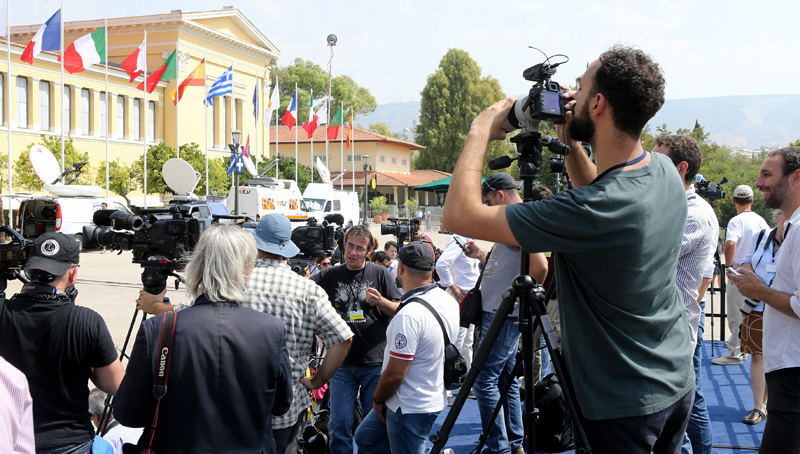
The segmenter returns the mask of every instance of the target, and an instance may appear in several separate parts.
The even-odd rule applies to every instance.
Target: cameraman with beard
[[[480,178],[489,141],[506,139],[503,125],[515,101],[511,98],[492,105],[474,120],[454,173],[444,213],[449,229],[458,234],[511,245],[519,245],[527,252],[554,251],[564,356],[588,440],[595,453],[624,453],[679,452],[693,400],[694,378],[688,322],[674,277],[687,214],[686,194],[672,163],[663,155],[644,152],[640,140],[642,129],[664,103],[664,81],[660,67],[641,51],[617,45],[600,56],[584,73],[577,92],[567,91],[566,127],[557,127],[571,149],[565,160],[575,188],[539,202],[486,207],[479,202]],[[596,160],[596,166],[585,153],[578,141],[590,141]]]

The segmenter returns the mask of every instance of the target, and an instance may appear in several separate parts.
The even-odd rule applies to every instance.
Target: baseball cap
[[[486,195],[488,192],[504,189],[517,189],[517,185],[509,174],[502,172],[497,172],[486,178],[482,185],[482,195]]]
[[[753,198],[754,195],[751,187],[747,185],[739,185],[734,189],[733,196],[735,198]]]
[[[430,246],[419,241],[412,241],[402,248],[398,254],[398,258],[405,266],[422,271],[432,271],[435,263],[435,254]]]
[[[62,275],[70,269],[71,265],[79,263],[80,253],[80,245],[72,238],[59,232],[44,233],[34,240],[34,244],[24,268],[26,271],[33,270],[41,270],[56,276]]]
[[[262,217],[257,226],[252,232],[255,238],[256,244],[259,250],[286,258],[294,257],[301,252],[299,249],[291,240],[292,228],[289,219],[278,213],[270,213]]]

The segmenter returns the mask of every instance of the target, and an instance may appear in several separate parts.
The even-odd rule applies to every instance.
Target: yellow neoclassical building
[[[74,139],[76,148],[89,153],[91,165],[97,170],[108,152],[109,160],[120,159],[128,164],[143,155],[146,146],[163,142],[174,148],[179,144],[194,142],[203,150],[208,149],[210,159],[228,156],[226,144],[231,143],[230,131],[240,129],[245,137],[250,133],[251,153],[260,156],[269,156],[269,129],[263,126],[263,110],[270,86],[268,65],[281,54],[276,46],[236,8],[226,7],[220,10],[197,12],[172,11],[165,14],[107,19],[108,67],[97,65],[74,75],[65,72],[63,78],[57,52],[42,52],[31,65],[20,61],[21,53],[42,24],[11,27],[10,68],[5,55],[0,56],[0,118],[0,149],[7,149],[10,126],[12,161],[30,144],[39,142],[40,134],[60,136],[63,131]],[[152,72],[161,65],[170,53],[177,51],[178,75],[176,80],[161,81],[152,93],[146,95],[136,88],[143,76],[132,82],[119,64],[142,43],[146,30],[147,36],[146,58],[148,71]],[[233,66],[233,93],[215,98],[212,106],[206,108],[203,103],[206,92],[203,86],[188,87],[177,108],[168,94],[205,58],[205,75],[207,88],[228,68]],[[64,23],[65,45],[105,25],[104,19],[69,22]],[[254,118],[254,89],[259,95],[259,119]],[[0,54],[5,54],[6,43],[2,42]],[[43,11],[42,21],[53,12]]]

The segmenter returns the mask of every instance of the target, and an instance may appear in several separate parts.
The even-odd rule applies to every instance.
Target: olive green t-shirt
[[[642,168],[613,172],[588,186],[562,192],[543,201],[506,206],[506,215],[514,236],[526,252],[552,251],[557,253],[555,264],[565,362],[584,417],[594,420],[646,415],[665,409],[683,397],[695,384],[690,339],[683,301],[676,285],[677,262],[687,215],[685,190],[672,163],[662,155],[653,152],[651,163]]]

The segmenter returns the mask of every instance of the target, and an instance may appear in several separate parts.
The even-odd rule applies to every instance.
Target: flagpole
[[[11,105],[10,96],[6,96],[6,115],[8,143],[8,182],[9,194],[13,193],[12,174],[12,145],[11,130],[10,113]],[[7,74],[6,81],[10,88],[11,74],[11,61],[10,26],[10,0],[6,0],[6,5],[7,9],[6,13],[7,21],[6,33],[7,49]],[[8,216],[8,224],[9,226],[13,225],[13,221],[12,210],[9,205]],[[10,93],[9,89],[6,93]],[[62,122],[62,130],[63,128],[63,120]]]
[[[143,98],[144,120],[143,151],[144,155],[143,160],[143,172],[144,182],[143,186],[144,190],[143,204],[146,209],[147,207],[147,135],[148,130],[147,115],[149,109],[147,103],[147,46],[146,42],[147,38],[147,31],[145,28],[144,33],[144,71],[142,75],[143,77]]]
[[[352,186],[352,190],[355,191],[355,179],[354,175],[355,171],[355,150],[354,130],[353,134],[350,139],[351,149],[352,173],[353,173]],[[353,117],[353,109],[351,106],[351,120],[350,124],[352,125]]]
[[[110,198],[110,183],[109,160],[109,140],[110,130],[109,126],[110,122],[109,114],[110,98],[108,76],[108,51],[107,28],[107,17],[104,20],[104,29],[105,65],[106,105],[106,126],[105,124],[106,132],[106,160],[106,198]],[[62,123],[62,133],[63,131],[63,121]],[[62,108],[62,116],[63,114],[63,106]],[[63,94],[62,96],[62,103],[63,101]]]
[[[205,150],[206,160],[205,165],[206,187],[206,196],[210,195],[209,194],[209,181],[208,142],[208,132],[207,105],[205,102],[208,96],[206,69],[207,69],[206,56],[204,51],[203,62],[204,68],[203,72],[204,84],[205,95],[204,100],[204,119],[205,125],[204,129],[205,133]]]
[[[62,1],[60,12],[60,41],[60,52],[63,56],[64,47],[64,20],[63,3]],[[61,134],[61,172],[63,173],[65,169],[65,155],[64,132],[62,123]],[[60,60],[61,81],[62,93],[65,82],[64,67],[64,58],[62,57]],[[6,38],[10,41],[10,35]],[[62,103],[63,101],[63,93],[62,95]],[[9,70],[10,73],[10,67]]]
[[[276,179],[280,179],[279,172],[279,163],[278,159],[279,155],[279,139],[278,141],[279,135],[279,119],[278,106],[275,106],[275,122],[276,128],[275,133],[276,153],[275,157],[276,161]],[[276,73],[275,84],[272,90],[278,90],[278,79]],[[278,91],[278,98],[280,101],[280,95]],[[272,98],[271,96],[270,101],[271,103]]]
[[[179,105],[178,94],[176,91],[176,100],[174,104],[176,112],[176,142],[177,158],[180,158],[180,145],[179,134],[180,126]],[[179,80],[179,58],[178,51],[179,45],[176,38],[175,55],[175,76],[176,90],[178,90]]]
[[[255,120],[254,118],[255,138],[255,166],[256,173],[252,178],[258,178],[258,150],[259,126],[258,117],[260,106],[259,107],[260,102],[258,102],[254,108],[254,112]],[[260,101],[259,96],[259,70],[260,69],[256,68],[256,81],[254,90],[256,93],[256,99]],[[261,91],[263,93],[263,86]]]
[[[310,171],[311,177],[310,182],[313,183],[314,181],[313,174],[314,176],[314,152],[313,147],[314,143],[313,136],[313,129],[310,139],[311,139],[310,146],[311,144],[310,151]],[[310,111],[309,116],[309,120],[313,119],[314,112],[313,101],[313,89],[311,89],[311,100],[309,106]],[[309,123],[309,127],[311,126]]]
[[[298,157],[298,136],[297,127],[295,127],[295,178],[295,182],[299,181],[298,180],[298,170],[299,166]],[[297,84],[296,82],[295,93],[295,97],[297,93]],[[295,106],[297,106],[297,103],[295,102]],[[298,117],[299,115],[299,109],[298,111]],[[299,119],[297,119],[298,121],[299,123]]]
[[[341,135],[340,146],[341,149],[340,154],[341,161],[340,164],[340,171],[342,172],[342,176],[340,179],[340,190],[343,190],[344,175],[344,134]],[[340,104],[340,110],[344,116],[343,105],[343,101]],[[342,120],[342,125],[340,125],[340,129],[343,129],[343,118]]]

